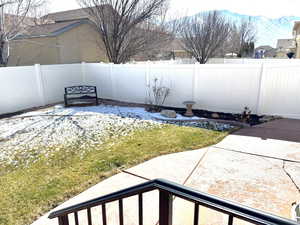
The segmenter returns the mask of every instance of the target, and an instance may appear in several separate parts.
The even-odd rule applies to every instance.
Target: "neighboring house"
[[[300,21],[296,21],[294,25],[293,30],[295,45],[295,50],[296,58],[300,58]]]
[[[88,19],[90,18],[87,12],[83,9],[76,9],[72,10],[64,11],[61,12],[51,13],[43,17],[46,18],[49,20],[56,21],[54,22],[68,21],[75,20]]]
[[[183,46],[183,44],[180,39],[175,39],[169,44],[166,50],[171,52],[173,59],[177,59],[192,58],[191,54],[187,52]]]
[[[173,39],[172,41],[170,37],[170,41],[165,41],[160,47],[159,45],[154,47],[152,51],[146,52],[141,53],[135,56],[130,60],[135,61],[144,61],[149,60],[153,61],[160,60],[166,60],[187,59],[191,59],[192,57],[183,47],[182,42],[178,39]]]
[[[163,51],[170,56],[170,58],[175,60],[176,59],[188,59],[192,58],[191,54],[186,51],[183,46],[183,44],[180,39],[175,39],[172,41],[163,48]]]
[[[40,64],[61,64],[87,62],[92,62],[107,61],[106,53],[104,45],[100,37],[93,24],[88,19],[88,17],[84,10],[80,9],[76,10],[73,10],[51,14],[47,15],[47,20],[52,22],[45,24],[36,26],[32,26],[27,30],[25,34],[19,36],[10,42],[10,55],[8,65],[10,66]]]
[[[260,46],[255,49],[255,58],[259,58],[257,59],[264,58],[272,58],[276,57],[277,51],[276,49],[268,45],[264,46]]]
[[[287,55],[289,52],[293,52],[294,50],[295,43],[294,39],[278,39],[277,44],[277,50],[276,57],[279,58],[288,58]]]

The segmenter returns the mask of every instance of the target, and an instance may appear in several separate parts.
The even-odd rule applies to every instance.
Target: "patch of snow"
[[[153,118],[153,114],[144,110],[143,108],[135,107],[126,107],[103,105],[98,106],[84,107],[73,107],[67,108],[57,107],[47,110],[42,110],[26,113],[12,118],[0,120],[0,164],[18,165],[21,163],[26,165],[38,159],[41,155],[49,157],[62,149],[74,152],[83,156],[88,149],[92,149],[101,144],[112,137],[126,136],[137,130],[161,127],[168,123],[184,126],[188,126],[205,128],[217,130],[225,130],[233,128],[230,125],[207,122],[177,121],[160,121]],[[185,117],[179,116],[179,118],[188,119]]]
[[[185,117],[180,114],[179,115],[178,113],[176,118],[168,118],[164,116],[163,116],[159,113],[153,113],[151,117],[154,119],[158,120],[167,121],[179,121],[177,122],[184,121],[200,121],[205,119],[198,117],[195,116],[193,117]]]

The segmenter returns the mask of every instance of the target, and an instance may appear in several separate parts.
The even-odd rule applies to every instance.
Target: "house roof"
[[[254,49],[257,51],[258,50],[266,50],[267,51],[275,49],[274,48],[268,45],[262,45],[264,46],[260,46]]]
[[[35,26],[30,27],[26,29],[26,33],[25,31],[24,34],[18,36],[14,39],[34,38],[39,37],[47,37],[56,36],[61,34],[74,28],[83,24],[86,24],[90,22],[87,20],[76,20],[74,21],[69,21],[56,23],[52,23]]]
[[[68,21],[75,20],[87,19],[91,19],[91,18],[87,11],[91,9],[92,10],[96,9],[96,7],[93,7],[89,8],[83,8],[65,11],[58,12],[54,13],[51,13],[43,17],[56,22]],[[108,11],[108,12],[115,11],[112,6],[107,4],[104,4],[100,6],[105,8],[104,9]]]
[[[66,21],[74,20],[87,19],[89,18],[89,16],[85,9],[74,9],[76,10],[71,10],[58,12],[49,14],[45,16],[47,19],[55,21],[55,22]]]
[[[267,57],[275,57],[277,52],[277,49],[274,48],[268,45],[262,45],[264,46],[260,46],[256,48],[255,47],[255,52],[263,51],[264,52],[264,56]]]

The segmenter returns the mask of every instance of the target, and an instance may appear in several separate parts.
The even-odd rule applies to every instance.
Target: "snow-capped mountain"
[[[274,19],[261,16],[250,16],[256,28],[257,36],[256,46],[267,45],[274,47],[276,47],[277,41],[279,39],[287,39],[293,37],[293,29],[294,21],[300,21],[300,17],[291,16],[287,16]],[[243,19],[248,19],[249,17],[248,15],[244,15],[236,13],[226,10],[221,10],[220,13],[225,17],[230,20],[234,22]]]

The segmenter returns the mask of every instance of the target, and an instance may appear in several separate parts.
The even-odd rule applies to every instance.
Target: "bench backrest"
[[[65,90],[65,94],[69,95],[76,94],[97,94],[97,90],[96,86],[88,86],[84,85],[82,86],[76,86],[66,87]]]

